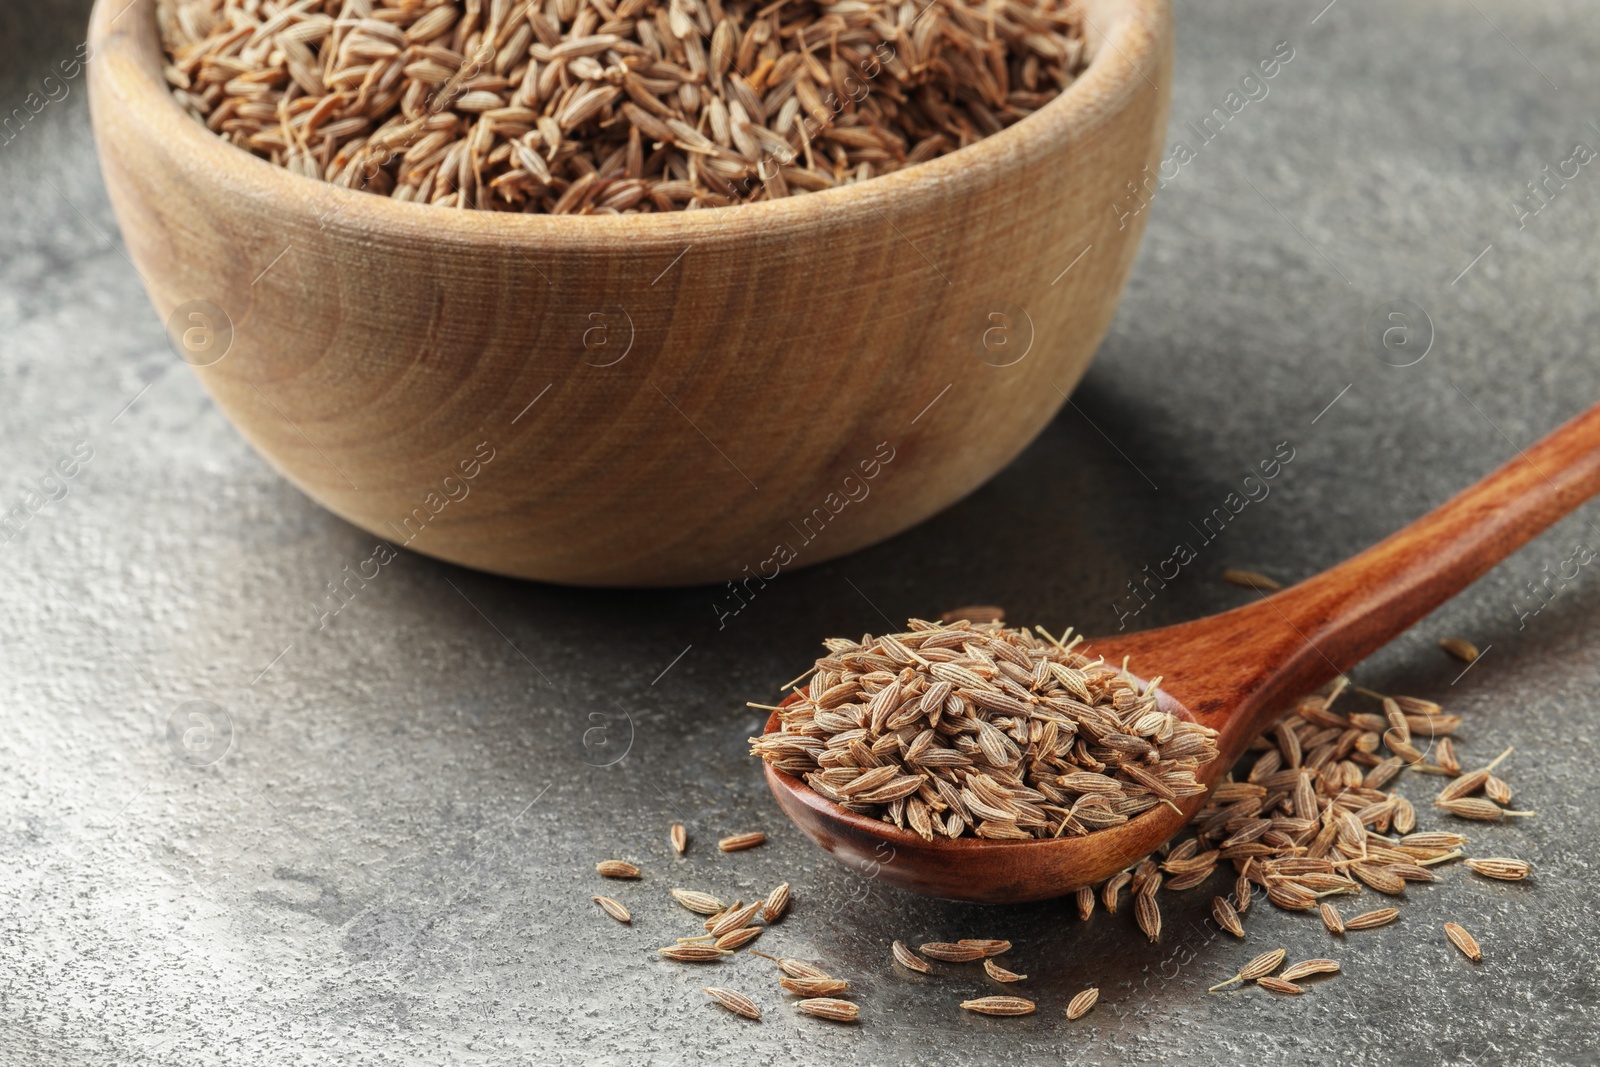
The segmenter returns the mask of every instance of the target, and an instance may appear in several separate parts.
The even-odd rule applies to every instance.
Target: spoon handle
[[[1221,728],[1237,709],[1247,720],[1268,716],[1285,701],[1324,684],[1394,638],[1600,490],[1600,404],[1562,426],[1471,487],[1371,548],[1319,575],[1248,606],[1208,619],[1204,648],[1185,653],[1186,661],[1199,653],[1208,657],[1198,691],[1184,693],[1185,703],[1200,721]],[[1600,545],[1600,537],[1590,544],[1551,552],[1550,571],[1561,578],[1595,558]],[[1505,621],[1525,624],[1544,602],[1531,596],[1507,606]],[[1235,730],[1260,724],[1228,723]],[[1176,666],[1170,676],[1184,677]]]

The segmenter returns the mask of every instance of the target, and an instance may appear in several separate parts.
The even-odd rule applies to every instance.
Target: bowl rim
[[[353,224],[388,230],[415,230],[419,224],[436,233],[489,242],[541,240],[560,244],[591,237],[649,243],[710,241],[761,228],[819,224],[844,227],[881,212],[878,205],[945,201],[1001,184],[1004,162],[1039,155],[1061,140],[1074,139],[1119,115],[1145,82],[1160,91],[1148,74],[1170,34],[1170,0],[1080,0],[1093,56],[1081,77],[1044,107],[1016,123],[960,149],[910,167],[828,190],[713,209],[613,215],[574,215],[450,209],[392,199],[297,174],[233,145],[194,121],[173,96],[162,73],[164,59],[155,20],[155,0],[96,0],[89,29],[91,86],[104,82],[145,127],[151,143],[161,145],[178,166],[204,171],[221,181],[275,200],[327,197],[333,214]],[[743,225],[725,226],[731,218]]]

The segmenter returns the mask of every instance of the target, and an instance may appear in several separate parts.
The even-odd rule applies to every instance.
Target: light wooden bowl
[[[672,585],[765,575],[844,554],[902,531],[975,489],[1030,443],[1078,381],[1109,324],[1148,214],[1130,193],[1160,161],[1170,85],[1171,23],[1167,0],[1083,0],[1094,60],[1071,89],[1029,119],[956,153],[852,187],[730,209],[627,217],[558,217],[480,213],[401,203],[292,175],[222,141],[189,119],[166,90],[152,0],[98,0],[91,24],[90,102],[104,175],[128,250],[176,344],[226,415],[286,477],[325,507],[392,544],[495,573],[584,585]]]

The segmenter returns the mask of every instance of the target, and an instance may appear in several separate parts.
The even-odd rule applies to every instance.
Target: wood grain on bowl
[[[152,0],[99,0],[92,22],[91,106],[105,178],[129,252],[168,331],[227,417],[290,480],[335,513],[387,540],[453,562],[511,575],[595,586],[680,584],[775,572],[844,554],[905,529],[971,491],[1027,446],[1075,386],[1109,324],[1146,218],[1114,207],[1157,161],[1165,133],[1172,33],[1166,0],[1086,0],[1094,60],[1073,87],[1032,116],[963,150],[855,186],[722,210],[619,217],[508,216],[402,203],[297,176],[225,143],[185,115],[164,84]]]

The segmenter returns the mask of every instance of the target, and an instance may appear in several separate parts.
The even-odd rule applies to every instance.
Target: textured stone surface
[[[1594,399],[1600,177],[1588,166],[1520,230],[1507,201],[1581,142],[1599,146],[1600,24],[1587,3],[1402,4],[1321,0],[1182,1],[1173,133],[1196,153],[1158,200],[1130,290],[1094,370],[1049,431],[993,483],[916,531],[844,561],[783,576],[718,629],[719,590],[601,594],[502,581],[403,554],[321,630],[312,604],[374,545],[284,484],[226,424],[167,345],[117,237],[94,161],[80,81],[0,148],[0,510],[10,509],[78,441],[94,456],[0,551],[0,1061],[8,1063],[965,1063],[1594,1062],[1593,818],[1600,578],[1588,570],[1522,630],[1512,601],[1523,583],[1599,534],[1590,505],[1359,669],[1359,682],[1439,698],[1467,717],[1461,745],[1472,761],[1516,744],[1507,776],[1538,817],[1515,827],[1471,827],[1474,850],[1535,861],[1531,885],[1490,884],[1455,868],[1440,885],[1410,889],[1398,925],[1334,943],[1314,920],[1257,905],[1245,945],[1212,936],[1206,890],[1167,898],[1167,936],[1147,945],[1124,912],[1082,924],[1061,904],[990,910],[900,896],[832,863],[781,821],[742,742],[760,720],[742,701],[772,698],[826,637],[975,601],[1004,603],[1015,618],[1108,631],[1123,583],[1161,558],[1280,440],[1297,450],[1269,499],[1251,506],[1130,624],[1160,625],[1241,602],[1216,573],[1237,564],[1295,580],[1337,561],[1432,506]],[[757,957],[699,970],[651,958],[692,924],[664,895],[675,884],[750,898],[783,878],[795,883],[794,910],[757,947],[820,960],[857,984],[864,1022],[847,1028],[793,1016]],[[992,990],[973,968],[915,978],[888,965],[888,942],[1003,935],[1041,1012],[1022,1020],[968,1017],[955,1003]],[[0,109],[9,113],[82,38],[83,0],[0,4]],[[1346,972],[1299,999],[1203,991],[1256,951],[1283,944],[1293,956],[1337,956]],[[1363,331],[1374,306],[1402,298],[1425,307],[1438,333],[1427,359],[1403,370],[1376,360]],[[1295,57],[1208,145],[1188,131],[1282,40]],[[206,767],[182,760],[189,700],[213,701],[232,723],[226,756]],[[698,992],[713,976],[765,1005],[759,1025],[728,1016]],[[1432,644],[1449,633],[1493,648],[1466,676]],[[591,864],[614,854],[641,863],[645,880],[602,887]],[[1487,960],[1472,968],[1443,941],[1447,918],[1478,935]],[[764,849],[723,857],[709,842],[749,827],[771,834]],[[632,929],[613,924],[587,900],[607,889],[635,911]],[[1103,990],[1095,1013],[1069,1026],[1064,1003],[1090,982]],[[665,834],[674,819],[692,828],[689,856],[673,858]],[[1402,784],[1419,801],[1434,781]]]

